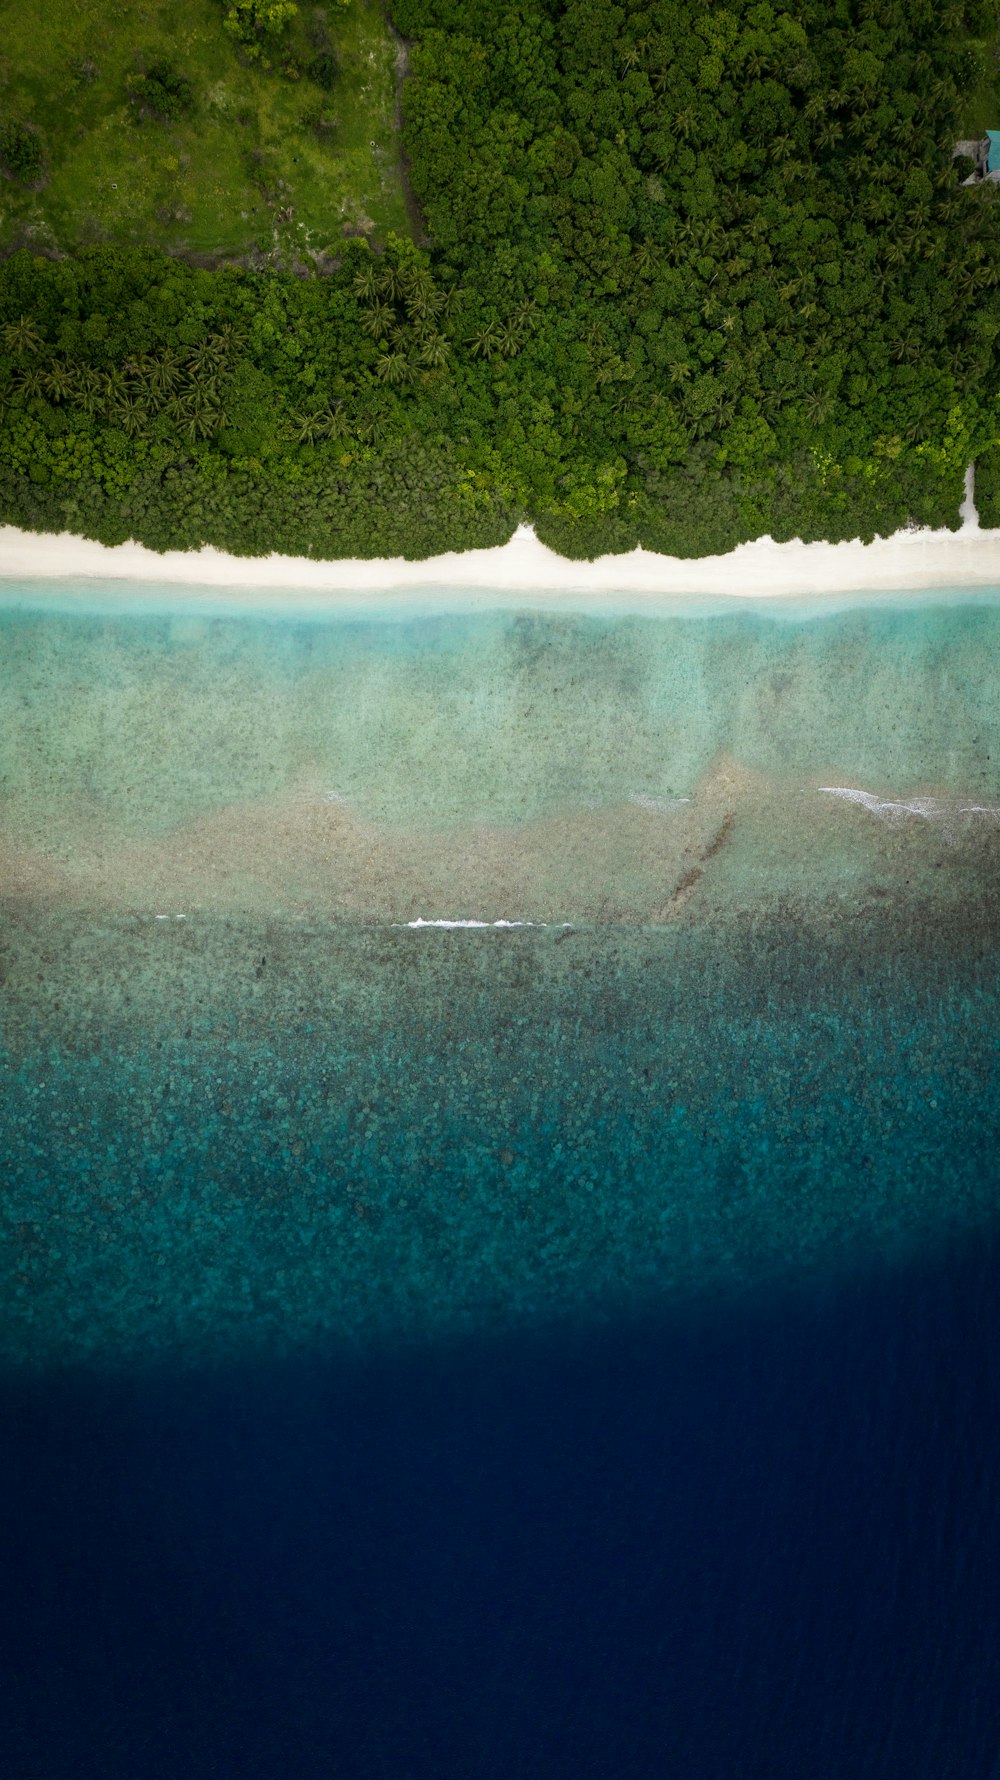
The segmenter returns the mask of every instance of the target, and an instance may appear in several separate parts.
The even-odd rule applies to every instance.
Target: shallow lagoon
[[[259,1772],[397,1774],[684,1771],[990,1775],[988,1570],[1000,1089],[997,956],[1000,843],[1000,606],[927,601],[806,616],[740,609],[654,618],[498,613],[288,619],[179,613],[0,611],[0,860],[4,1165],[2,1318],[5,1522],[29,1535],[11,1559],[21,1690],[0,1731],[11,1773]],[[66,1578],[60,1594],[39,1590],[30,1551]],[[150,1700],[162,1741],[148,1754]]]

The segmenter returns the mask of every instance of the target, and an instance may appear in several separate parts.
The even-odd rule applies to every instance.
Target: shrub
[[[157,61],[149,65],[144,73],[128,77],[127,83],[129,102],[141,116],[151,117],[161,121],[173,122],[192,110],[194,101],[193,89],[190,82],[165,61]]]
[[[14,179],[23,184],[32,184],[41,177],[44,160],[41,139],[35,129],[11,119],[0,119],[0,166]]]
[[[328,92],[333,90],[337,73],[337,66],[335,56],[328,51],[321,51],[308,62],[306,72],[309,78],[322,89]]]
[[[91,85],[97,77],[98,71],[97,65],[93,60],[83,57],[73,57],[68,64],[70,91],[76,91]]]
[[[275,37],[281,34],[299,9],[293,0],[233,0],[226,9],[225,28],[242,43],[255,48],[260,37]]]

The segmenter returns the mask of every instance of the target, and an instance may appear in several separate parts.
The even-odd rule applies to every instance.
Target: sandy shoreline
[[[857,540],[838,544],[756,540],[725,555],[686,561],[643,551],[585,562],[567,561],[539,542],[530,526],[521,526],[507,545],[410,562],[400,559],[321,561],[290,557],[242,558],[210,548],[159,554],[133,542],[111,548],[67,534],[36,534],[0,527],[0,603],[48,603],[46,582],[74,583],[59,590],[59,605],[107,600],[107,581],[131,584],[115,591],[114,604],[211,604],[322,610],[381,602],[470,608],[478,605],[585,606],[593,600],[604,608],[648,610],[691,599],[749,598],[794,601],[872,594],[905,596],[927,590],[1000,590],[1000,530],[981,530],[971,508],[960,531],[908,531],[866,545]]]

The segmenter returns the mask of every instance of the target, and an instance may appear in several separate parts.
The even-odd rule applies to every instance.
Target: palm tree
[[[341,438],[347,435],[350,430],[350,423],[342,402],[338,400],[325,410],[322,417],[326,436],[333,438]]]
[[[909,222],[899,230],[900,239],[909,254],[914,256],[924,252],[925,244],[928,238],[926,226]]]
[[[80,369],[77,373],[73,399],[83,412],[89,415],[96,413],[102,405],[103,381],[100,371],[88,366]]]
[[[522,341],[522,332],[518,327],[515,319],[511,318],[500,324],[497,330],[497,340],[501,354],[506,357],[513,357],[519,352]]]
[[[205,338],[192,348],[186,356],[185,363],[187,370],[196,374],[217,371],[228,353],[228,343],[224,336],[216,334]]]
[[[433,334],[425,338],[421,343],[419,351],[419,362],[428,369],[437,369],[443,367],[447,361],[448,353],[447,343],[441,335]]]
[[[708,218],[691,231],[696,253],[703,255],[707,254],[710,249],[718,245],[723,237],[724,233],[721,223],[715,218]]]
[[[53,360],[43,374],[43,383],[44,393],[51,402],[60,403],[66,400],[73,394],[74,378],[72,370],[62,361]]]
[[[935,418],[935,405],[928,396],[919,394],[904,427],[904,436],[912,443],[917,443],[927,436],[933,427]]]
[[[899,362],[906,360],[914,361],[920,358],[921,344],[920,337],[912,331],[893,337],[889,343],[889,352],[894,361]]]
[[[23,395],[30,397],[43,396],[46,392],[46,373],[41,367],[35,367],[20,372],[15,379],[15,385]]]
[[[175,392],[165,403],[162,410],[163,415],[176,426],[181,426],[188,415],[190,404],[190,396]]]
[[[514,313],[514,321],[524,337],[531,331],[537,311],[538,306],[534,298],[525,298],[518,306]]]
[[[886,191],[873,193],[867,197],[861,207],[862,215],[868,220],[876,222],[884,221],[892,214],[893,208],[892,199]]]
[[[342,404],[338,403],[307,414],[297,414],[291,417],[298,429],[297,434],[298,441],[312,443],[318,438],[342,437],[348,430],[348,422],[342,411]]]
[[[384,264],[378,278],[378,290],[392,302],[400,300],[404,297],[406,284],[406,276],[402,268],[396,265]]]
[[[125,394],[116,398],[110,406],[110,417],[132,438],[142,431],[148,417],[148,411],[143,403],[130,395]]]
[[[358,269],[352,282],[352,287],[355,295],[365,301],[371,301],[377,293],[378,287],[378,271],[373,260],[369,257],[363,266]]]
[[[227,322],[220,325],[211,338],[218,346],[224,356],[245,345],[246,335],[232,324]]]
[[[17,321],[4,324],[0,331],[5,350],[18,356],[31,356],[41,351],[44,343],[31,318],[22,314]]]
[[[312,445],[321,434],[321,418],[319,414],[313,413],[293,414],[291,418],[293,436],[297,443],[306,443]]]
[[[832,408],[832,400],[828,393],[823,391],[814,391],[806,396],[803,406],[806,416],[812,426],[822,426],[829,416]]]
[[[201,392],[193,392],[189,402],[187,415],[184,425],[184,430],[193,440],[200,437],[207,438],[216,430],[222,419],[221,410]]]
[[[712,434],[716,428],[716,417],[710,410],[702,414],[689,416],[686,423],[694,439],[702,439]]]
[[[389,332],[394,320],[394,311],[386,302],[379,300],[363,315],[360,323],[362,330],[376,340],[384,338]]]
[[[409,380],[412,374],[406,354],[397,350],[381,354],[375,365],[376,375],[383,381],[390,384],[400,384]]]
[[[129,393],[128,381],[122,370],[116,368],[102,374],[102,382],[105,399],[105,405],[110,406],[117,400]]]
[[[182,362],[178,354],[169,349],[159,356],[145,355],[139,362],[142,373],[149,387],[158,393],[169,394],[179,385]]]
[[[455,311],[461,299],[461,289],[457,284],[440,288],[437,299],[438,313],[445,318],[450,317]]]
[[[185,385],[185,392],[193,397],[214,401],[218,401],[220,390],[220,379],[215,369],[211,367],[202,374],[190,376]]]
[[[966,267],[958,274],[958,287],[964,295],[969,296],[985,288],[993,281],[990,269],[984,266],[980,265],[973,267]]]
[[[421,272],[409,280],[403,297],[407,313],[420,320],[428,319],[437,309],[436,294],[431,279]]]
[[[366,443],[376,444],[384,437],[388,423],[385,417],[377,412],[372,411],[358,419],[355,426],[355,431],[360,439]]]
[[[490,359],[500,350],[496,322],[490,322],[481,328],[468,339],[468,343],[471,353],[475,356],[480,356]]]

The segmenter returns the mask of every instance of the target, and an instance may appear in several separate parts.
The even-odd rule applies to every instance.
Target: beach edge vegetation
[[[0,522],[164,549],[212,544],[238,554],[412,558],[501,543],[526,519],[555,550],[578,559],[642,546],[679,558],[719,553],[752,538],[863,539],[914,525],[957,527],[965,466],[977,459],[981,522],[1000,524],[1000,189],[953,155],[966,92],[996,26],[996,7],[979,0],[944,8],[857,0],[723,5],[393,0],[402,86],[401,125],[411,227],[347,235],[317,262],[276,253],[205,267],[145,245],[103,240],[57,256],[21,246],[0,265]],[[200,100],[171,67],[155,62],[133,78],[128,101],[148,132]],[[246,54],[253,20],[236,11],[227,31],[232,55]],[[340,1],[324,14],[334,50]]]

